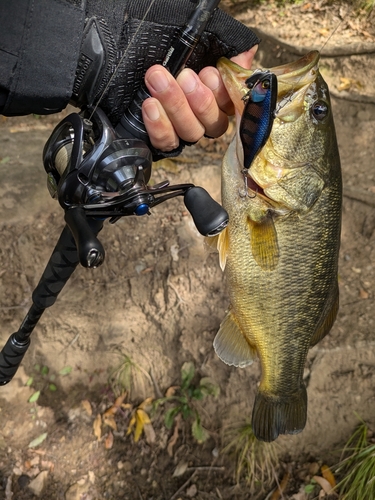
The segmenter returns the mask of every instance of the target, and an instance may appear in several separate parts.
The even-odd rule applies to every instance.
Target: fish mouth
[[[320,56],[319,51],[311,51],[296,61],[267,69],[277,76],[278,86],[278,100],[292,91],[295,92],[313,82],[316,77],[318,63]],[[217,61],[217,66],[227,91],[237,111],[242,114],[244,107],[243,97],[247,94],[249,90],[246,84],[246,80],[254,73],[254,70],[245,69],[226,58],[222,57]]]
[[[318,64],[320,56],[319,51],[312,51],[295,61],[268,69],[277,77],[277,86],[278,92],[275,119],[282,123],[295,122],[305,111],[305,100],[308,90],[316,80],[319,74]],[[250,197],[259,196],[268,203],[279,208],[280,202],[276,200],[270,192],[269,187],[273,185],[276,179],[282,178],[284,164],[291,164],[291,159],[285,158],[282,153],[275,150],[271,132],[271,136],[252,162],[248,170],[242,171],[242,175]],[[220,58],[217,66],[227,91],[235,107],[237,127],[237,156],[239,163],[243,166],[243,147],[239,137],[239,129],[246,99],[243,98],[250,92],[246,82],[255,70],[248,70],[225,58]]]

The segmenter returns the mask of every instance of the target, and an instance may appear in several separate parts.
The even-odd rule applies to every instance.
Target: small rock
[[[30,477],[25,474],[22,474],[18,479],[18,481],[17,481],[20,488],[20,489],[24,489],[29,485],[30,481]]]
[[[133,466],[131,462],[129,461],[125,461],[123,464],[123,468],[125,472],[130,472],[132,470]]]
[[[197,486],[194,484],[192,484],[186,491],[186,495],[190,498],[192,498],[196,496],[198,489],[197,491]]]
[[[87,485],[85,480],[84,484],[80,484],[76,483],[69,487],[65,494],[65,500],[81,500],[82,496],[82,495],[87,493]]]
[[[31,492],[39,498],[42,494],[46,485],[48,476],[48,471],[42,471],[29,483],[28,488]]]

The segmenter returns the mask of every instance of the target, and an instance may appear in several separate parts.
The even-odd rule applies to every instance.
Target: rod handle
[[[30,338],[24,339],[21,341],[17,340],[17,332],[10,336],[5,345],[0,353],[0,385],[4,385],[11,381],[15,374],[30,344]]]

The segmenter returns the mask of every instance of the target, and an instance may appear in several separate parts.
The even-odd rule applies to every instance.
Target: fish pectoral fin
[[[292,395],[284,396],[269,395],[260,391],[256,396],[253,409],[252,418],[252,427],[255,437],[259,440],[268,442],[272,442],[281,434],[295,434],[300,432],[305,428],[307,417],[307,394],[305,386],[303,384],[297,393]]]
[[[319,322],[316,330],[310,341],[310,347],[313,347],[315,345],[327,335],[331,329],[335,321],[338,312],[339,306],[339,297],[338,284],[335,289],[327,303],[322,313],[321,319]]]
[[[229,241],[227,228],[223,229],[218,235],[211,237],[205,237],[205,245],[208,251],[212,252],[217,251],[219,254],[219,263],[223,272],[225,268],[228,252],[229,245]]]
[[[265,271],[271,271],[275,269],[279,260],[279,251],[277,234],[273,219],[271,215],[267,215],[261,222],[255,222],[248,217],[248,225],[250,233],[250,243],[253,256],[258,265]]]
[[[230,310],[225,317],[215,338],[213,345],[216,353],[223,362],[231,366],[241,367],[241,368],[251,364],[256,356],[256,350],[249,344],[241,330],[234,316]]]

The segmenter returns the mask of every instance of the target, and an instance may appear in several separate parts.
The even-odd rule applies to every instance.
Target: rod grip
[[[21,341],[17,341],[17,333],[15,333],[10,336],[5,345],[0,353],[0,385],[4,385],[11,381],[17,370],[30,344],[30,338],[25,339]]]

